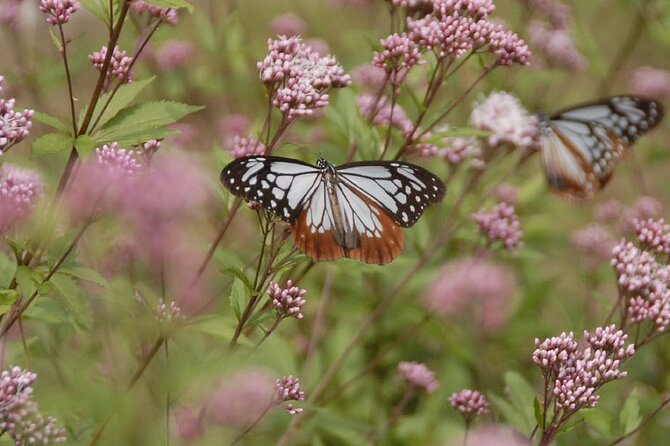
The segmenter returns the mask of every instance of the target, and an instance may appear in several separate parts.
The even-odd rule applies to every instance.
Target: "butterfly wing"
[[[305,203],[312,195],[320,183],[320,174],[317,168],[306,163],[288,158],[251,156],[238,159],[227,165],[221,173],[221,182],[235,195],[243,198],[247,201],[258,202],[263,208],[272,212],[286,222],[291,223],[297,218]]]
[[[417,221],[427,207],[440,201],[445,193],[445,188],[440,179],[422,167],[407,163],[395,162],[354,162],[337,167],[338,179],[352,190],[384,211],[394,223],[402,227],[410,227]]]
[[[587,104],[562,111],[541,123],[541,131],[542,159],[550,188],[555,192],[572,199],[580,200],[592,198],[594,194],[608,182],[619,159],[625,156],[628,149],[639,137],[652,128],[662,119],[663,111],[661,103],[632,96],[617,96],[595,103]]]

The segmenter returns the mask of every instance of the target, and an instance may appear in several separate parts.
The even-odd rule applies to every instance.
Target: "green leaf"
[[[487,137],[491,135],[491,131],[482,130],[466,127],[456,127],[448,129],[446,132],[441,133],[445,136],[450,137]]]
[[[620,413],[619,420],[620,424],[622,427],[622,435],[626,435],[628,434],[638,427],[642,419],[640,415],[640,408],[636,390],[634,389],[630,394],[626,400]]]
[[[64,274],[93,283],[105,288],[109,287],[107,280],[94,270],[82,267],[63,267],[58,271],[63,274]]]
[[[507,423],[520,432],[529,435],[535,427],[534,425],[529,427],[528,423],[524,414],[520,412],[511,404],[503,398],[493,394],[489,394],[488,396],[491,402],[503,416],[507,422]]]
[[[541,422],[543,421],[541,404],[538,398],[534,398],[534,410],[535,420],[537,424],[537,426],[541,427],[543,423]]]
[[[247,276],[243,273],[241,269],[237,268],[228,267],[223,270],[222,273],[227,274],[225,273],[231,274],[241,281],[249,292],[253,292],[253,286],[251,282]]]
[[[59,133],[52,133],[43,135],[32,142],[31,149],[31,153],[33,157],[43,156],[44,155],[55,154],[70,149],[73,145],[73,140],[72,136]]]
[[[238,278],[236,278],[233,283],[230,297],[229,298],[231,306],[238,321],[240,320],[243,308],[247,305],[248,301],[248,294],[242,281]]]
[[[62,52],[62,45],[60,40],[53,30],[51,26],[49,29],[49,33],[52,40],[58,52]]]
[[[27,297],[33,294],[37,290],[37,286],[42,282],[42,275],[25,266],[17,267],[15,276],[17,283],[17,291],[22,297]]]
[[[193,6],[185,0],[145,0],[147,3],[165,8],[176,8],[174,9],[184,8],[191,12],[193,11]]]
[[[595,409],[584,411],[583,414],[585,422],[589,427],[597,432],[604,437],[607,438],[614,436],[612,428],[612,422],[611,415],[606,412],[606,411],[595,408]]]
[[[85,299],[84,294],[76,282],[71,276],[65,274],[57,273],[51,277],[50,282],[54,290],[63,300],[75,322],[79,327],[90,328],[92,324],[92,316]]]
[[[99,0],[79,0],[80,3],[92,14],[103,22],[103,23],[108,24],[109,22],[109,13],[107,8],[102,6]]]
[[[108,139],[98,140],[98,144],[104,144],[112,142],[116,142],[123,147],[127,147],[141,144],[153,139],[163,139],[178,134],[178,131],[170,130],[163,128],[152,128],[135,132],[123,134]]]
[[[190,114],[202,109],[202,106],[193,106],[180,103],[165,101],[159,101],[157,102],[147,102],[123,109],[119,113],[96,132],[94,136],[101,141],[119,141],[123,136],[136,134],[171,124]]]
[[[81,157],[85,157],[91,154],[98,145],[98,143],[95,139],[90,136],[86,135],[80,135],[74,140],[74,145],[77,150],[77,152]]]
[[[64,133],[69,133],[72,129],[68,127],[68,125],[64,123],[57,118],[42,112],[34,111],[32,118],[36,121],[40,122],[58,130],[60,130]]]
[[[11,306],[16,300],[18,298],[18,294],[16,290],[0,290],[0,306],[2,308]]]
[[[116,92],[106,93],[100,97],[96,104],[93,115],[92,124],[98,120],[96,127],[98,128],[104,126],[109,120],[113,118],[123,109],[129,106],[146,87],[154,81],[155,75],[150,78],[121,85]],[[80,111],[78,122],[80,128],[88,110],[87,106]],[[102,117],[98,118],[102,112]],[[105,107],[109,100],[109,104]]]
[[[534,402],[536,398],[536,394],[534,389],[526,379],[516,372],[510,372],[505,373],[505,382],[510,396],[509,397],[511,403],[524,417],[527,430],[523,431],[529,433],[531,432],[535,425]]]
[[[8,256],[4,253],[0,251],[0,288],[7,288],[11,282],[15,274],[17,266],[16,261]]]

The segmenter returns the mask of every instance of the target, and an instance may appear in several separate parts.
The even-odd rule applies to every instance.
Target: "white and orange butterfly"
[[[390,161],[353,162],[336,167],[320,158],[315,166],[294,159],[266,156],[252,156],[234,160],[224,168],[221,174],[221,182],[234,194],[257,204],[291,225],[292,238],[297,248],[315,260],[332,260],[346,257],[367,263],[382,264],[390,262],[400,254],[404,243],[401,227],[410,227],[418,220],[428,205],[439,202],[445,194],[445,188],[440,179],[422,167],[407,163]]]
[[[548,183],[551,190],[569,199],[576,200],[589,199],[608,182],[618,161],[624,157],[630,147],[641,136],[659,123],[664,114],[662,105],[658,102],[633,96],[616,96],[599,101],[565,109],[549,117],[540,117],[540,130],[541,154]]]

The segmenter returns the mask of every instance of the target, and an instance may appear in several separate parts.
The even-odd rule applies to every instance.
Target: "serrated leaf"
[[[40,122],[49,126],[55,129],[60,130],[64,133],[69,133],[72,129],[68,127],[69,126],[55,117],[42,112],[35,111],[32,116],[33,120]]]
[[[103,8],[98,0],[78,0],[84,7],[86,9],[92,14],[103,22],[103,23],[108,24],[109,20],[108,12],[107,8]]]
[[[205,107],[166,101],[159,101],[144,103],[129,107],[122,110],[113,118],[97,131],[94,135],[99,141],[115,140],[120,140],[124,135],[135,134],[171,124],[190,114],[200,110]]]
[[[113,118],[123,109],[129,106],[146,87],[154,81],[155,75],[150,78],[121,85],[116,92],[111,92],[103,94],[98,100],[93,113],[92,123],[97,122],[96,128],[104,126],[109,120]],[[79,113],[78,126],[81,127],[83,120],[89,108],[86,107]],[[109,100],[109,105],[105,106]]]
[[[78,154],[82,157],[85,157],[91,154],[98,145],[98,142],[92,137],[88,135],[80,135],[75,139],[74,144]]]
[[[165,8],[173,8],[177,9],[184,8],[191,12],[193,11],[193,6],[185,0],[145,0],[147,3]]]
[[[642,419],[640,415],[640,408],[636,390],[633,390],[628,397],[625,402],[619,416],[619,421],[622,428],[622,435],[625,435],[631,432],[638,427]]]
[[[54,154],[71,149],[73,145],[73,140],[72,136],[59,133],[48,133],[50,134],[43,135],[33,141],[31,148],[31,153],[34,157],[52,154]]]
[[[62,298],[68,309],[70,314],[78,326],[88,328],[92,325],[92,316],[81,289],[73,278],[65,274],[57,273],[51,277],[50,282],[54,291]]]

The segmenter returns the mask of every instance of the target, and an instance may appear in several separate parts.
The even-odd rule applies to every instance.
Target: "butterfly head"
[[[317,168],[321,170],[333,170],[333,166],[329,163],[322,157],[319,157],[316,163]]]

